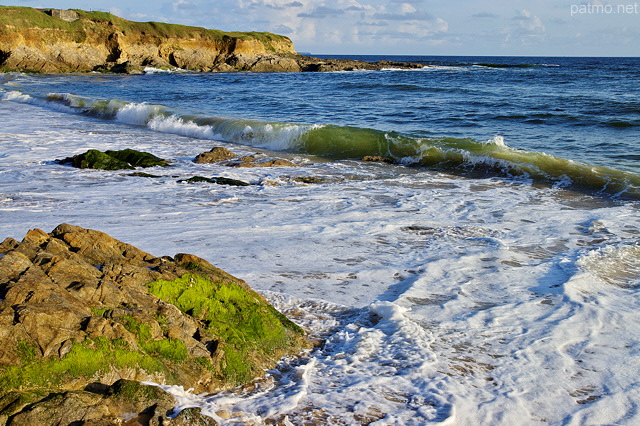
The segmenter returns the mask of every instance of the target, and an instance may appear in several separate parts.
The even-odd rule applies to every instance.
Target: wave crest
[[[640,176],[605,167],[593,166],[553,156],[545,153],[519,150],[509,147],[502,136],[498,135],[488,141],[480,142],[466,138],[425,139],[395,132],[385,132],[375,129],[346,126],[266,122],[255,120],[179,114],[159,105],[121,101],[114,99],[95,99],[63,93],[50,93],[44,101],[16,92],[7,92],[2,99],[41,105],[45,103],[58,108],[133,125],[145,126],[154,131],[212,140],[220,140],[273,150],[290,151],[338,159],[361,158],[365,156],[383,156],[405,165],[434,168],[443,171],[475,177],[499,176],[549,184],[558,187],[578,187],[619,197],[640,198]]]

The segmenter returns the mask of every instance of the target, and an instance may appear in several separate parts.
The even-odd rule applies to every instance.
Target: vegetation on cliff
[[[267,49],[275,52],[281,50],[280,44],[290,44],[291,42],[287,37],[267,32],[225,32],[220,30],[157,22],[138,22],[126,20],[108,12],[96,11],[85,11],[77,9],[72,9],[77,15],[79,19],[68,21],[54,16],[46,10],[27,7],[7,6],[0,6],[0,27],[16,30],[26,30],[34,28],[41,28],[65,31],[76,36],[76,42],[82,42],[88,39],[88,33],[98,33],[111,34],[118,31],[125,35],[137,35],[160,39],[182,39],[197,38],[214,42],[221,42],[226,39],[254,39],[264,43]]]

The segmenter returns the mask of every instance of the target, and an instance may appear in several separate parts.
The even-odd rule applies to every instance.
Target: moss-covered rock
[[[79,168],[87,168],[105,170],[122,170],[133,169],[137,167],[150,167],[159,166],[164,167],[170,164],[165,160],[148,153],[131,149],[102,151],[91,149],[84,153],[56,161],[61,164],[70,164],[74,167]]]
[[[245,382],[260,374],[261,368],[274,354],[279,357],[285,354],[290,343],[302,334],[302,330],[276,310],[254,294],[249,293],[236,283],[212,283],[208,277],[193,273],[185,275],[173,281],[159,280],[147,285],[151,292],[161,299],[173,304],[181,310],[206,324],[205,332],[212,336],[217,336],[216,347],[223,355],[220,372],[225,377],[238,383]]]
[[[119,151],[109,150],[104,153],[116,159],[127,163],[134,167],[142,167],[144,168],[158,166],[164,167],[170,164],[165,160],[146,152],[143,152],[131,149],[117,150]]]
[[[21,242],[9,238],[0,244],[0,363],[0,425],[3,416],[12,416],[43,395],[82,391],[88,386],[111,385],[118,379],[182,385],[200,392],[220,390],[249,380],[275,365],[284,354],[297,352],[307,345],[302,330],[279,313],[245,283],[196,256],[180,253],[172,257],[156,257],[98,231],[62,224],[49,233],[38,230],[29,231]],[[99,404],[92,395],[73,393],[74,398],[92,406]]]

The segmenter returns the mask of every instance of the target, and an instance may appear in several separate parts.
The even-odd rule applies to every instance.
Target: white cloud
[[[349,47],[351,51],[360,51],[364,48],[371,50],[397,44],[399,39],[404,39],[408,45],[436,33],[448,31],[448,24],[444,19],[435,17],[422,7],[420,0],[263,0],[241,0],[241,9],[251,9],[251,15],[260,17],[260,22],[265,25],[255,30],[264,30],[283,33],[289,36],[300,50],[309,50],[328,49],[319,46],[335,45],[334,52]]]
[[[538,34],[545,33],[546,29],[541,20],[538,16],[534,16],[529,10],[524,9],[518,12],[520,13],[512,19],[518,21],[520,28],[530,34]]]

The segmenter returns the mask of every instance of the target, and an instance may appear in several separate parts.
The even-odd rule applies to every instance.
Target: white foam
[[[211,126],[203,125],[199,125],[192,121],[186,121],[181,118],[174,115],[155,115],[148,121],[147,126],[152,130],[160,132],[180,135],[205,139],[216,139],[216,134]]]
[[[115,108],[116,114],[116,120],[123,123],[135,125],[146,125],[150,120],[158,115],[163,109],[161,106],[149,105],[145,103],[128,103],[126,104]]]
[[[18,91],[10,91],[3,94],[2,99],[8,101],[28,102],[32,99],[31,96],[22,93]]]
[[[637,297],[640,220],[636,204],[608,202],[563,190],[539,188],[500,179],[461,179],[428,171],[354,162],[308,162],[296,169],[231,169],[222,165],[193,163],[192,158],[218,144],[242,154],[253,149],[209,140],[225,130],[162,114],[152,116],[147,127],[131,127],[40,108],[27,102],[0,102],[2,117],[0,192],[2,206],[1,237],[22,238],[28,229],[38,227],[48,232],[63,221],[100,230],[158,256],[188,251],[247,281],[325,344],[297,359],[288,359],[261,378],[254,393],[227,392],[211,396],[195,395],[179,387],[166,387],[182,407],[197,406],[216,419],[259,424],[269,419],[285,423],[350,424],[635,424],[639,423],[637,369],[640,358],[640,302]],[[171,169],[155,168],[158,179],[135,178],[123,173],[81,170],[55,164],[52,160],[94,149],[119,149],[133,147],[173,161]],[[198,174],[274,184],[244,187],[178,184],[176,180]],[[234,128],[274,134],[300,131],[272,125],[263,129],[243,121]],[[295,185],[293,177],[321,177],[327,180],[315,185]],[[141,112],[131,107],[132,121],[140,124],[148,109],[140,104]]]
[[[507,147],[503,136],[499,135],[495,135],[493,138],[487,141],[486,140],[486,144],[494,145],[502,147]]]

